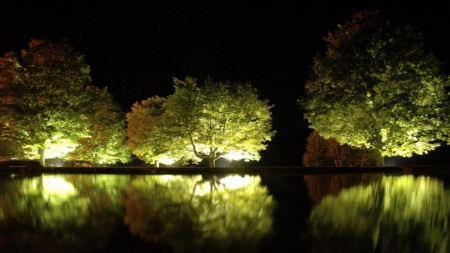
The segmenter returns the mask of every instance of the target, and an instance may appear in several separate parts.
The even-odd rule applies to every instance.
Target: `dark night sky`
[[[414,4],[409,1],[280,1],[221,1],[217,0],[201,1],[189,0],[169,1],[99,1],[91,0],[89,4],[82,1],[19,1],[5,0],[0,5],[0,53],[19,50],[26,47],[31,38],[44,39],[67,38],[69,43],[85,57],[85,62],[90,65],[93,85],[107,87],[124,109],[128,111],[133,103],[156,95],[167,96],[173,92],[173,76],[182,79],[189,75],[202,79],[208,75],[217,80],[226,79],[233,81],[251,81],[261,95],[275,105],[273,112],[273,124],[278,133],[269,144],[268,150],[261,152],[262,160],[254,166],[269,165],[301,165],[306,138],[310,131],[296,103],[297,98],[301,95],[314,55],[325,51],[324,37],[339,24],[350,20],[353,13],[362,10],[379,10],[381,15],[395,26],[407,24],[424,34],[425,50],[436,55],[443,63],[442,72],[450,75],[450,35],[448,27],[450,23],[450,3],[439,5],[430,0]],[[395,160],[403,164],[450,164],[449,148],[441,148],[425,156],[409,159]],[[388,158],[387,164],[394,161]]]

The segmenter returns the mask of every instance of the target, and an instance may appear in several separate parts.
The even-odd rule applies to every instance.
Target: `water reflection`
[[[313,199],[321,201],[312,209],[310,217],[312,239],[311,252],[449,252],[449,234],[450,196],[449,191],[445,190],[443,182],[431,177],[406,175],[400,176],[390,176],[374,175],[371,182],[362,180],[359,185],[351,186],[347,184],[335,184],[334,193],[321,198],[317,198],[318,187],[312,187]],[[347,174],[340,176],[334,176],[337,182],[348,182]],[[305,178],[311,188],[313,180],[320,181],[320,178]],[[331,181],[327,181],[321,185],[329,186]]]
[[[0,252],[109,252],[115,239],[124,227],[129,229],[130,233],[148,240],[146,251],[150,250],[154,242],[168,245],[176,252],[248,252],[257,251],[262,240],[270,235],[272,230],[274,202],[266,187],[261,186],[261,179],[257,176],[175,176],[166,175],[150,176],[104,175],[43,175],[36,177],[30,177],[0,180]]]
[[[117,225],[122,221],[124,201],[122,193],[125,187],[129,185],[130,176],[94,175],[43,175],[38,177],[4,181],[0,184],[0,252],[90,252],[101,251],[111,235],[117,229]]]
[[[267,176],[209,175],[42,175],[35,177],[9,179],[0,177],[0,252],[139,252],[158,252],[155,247],[162,247],[170,252],[308,252],[450,252],[449,235],[450,193],[445,188],[442,180],[432,177],[407,175],[357,174],[351,175],[283,176]],[[140,246],[130,250],[136,243]]]
[[[146,176],[135,179],[127,190],[125,223],[129,226],[131,232],[154,242],[162,241],[173,247],[175,252],[252,252],[257,251],[262,240],[271,234],[274,202],[266,187],[261,187],[259,176],[229,176],[222,178],[214,176],[168,176]]]

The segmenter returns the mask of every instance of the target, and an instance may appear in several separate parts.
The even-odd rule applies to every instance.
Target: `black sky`
[[[189,75],[202,79],[208,75],[217,80],[226,79],[233,81],[251,81],[265,99],[276,105],[273,110],[274,128],[278,132],[266,151],[262,152],[262,161],[254,165],[268,165],[272,166],[301,165],[301,159],[309,130],[295,101],[301,94],[315,55],[325,51],[324,37],[338,25],[350,20],[352,14],[361,10],[379,10],[381,15],[395,26],[408,24],[424,35],[425,50],[436,55],[443,63],[442,72],[450,75],[450,35],[448,26],[450,22],[450,3],[441,4],[428,1],[417,3],[410,1],[253,1],[220,1],[216,0],[202,1],[189,0],[170,1],[92,1],[88,3],[81,1],[14,1],[4,0],[0,7],[0,53],[19,50],[27,47],[31,38],[44,39],[67,38],[69,43],[85,57],[85,62],[90,65],[93,85],[107,87],[124,109],[129,110],[134,103],[156,95],[167,96],[173,92],[172,77],[183,78]],[[447,154],[448,148],[441,148],[430,155],[400,161],[404,164],[450,164],[450,158]]]

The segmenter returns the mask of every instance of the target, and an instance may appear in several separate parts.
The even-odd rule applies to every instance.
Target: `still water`
[[[443,252],[450,252],[449,235],[450,193],[446,174],[383,174],[379,173],[357,174],[301,175],[266,174],[154,175],[64,174],[46,174],[19,176],[0,173],[0,252],[226,252]]]

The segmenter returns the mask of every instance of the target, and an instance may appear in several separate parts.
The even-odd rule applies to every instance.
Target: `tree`
[[[33,39],[29,44],[30,48],[22,51],[19,57],[13,52],[6,54],[0,61],[0,92],[0,138],[16,144],[24,150],[27,158],[39,158],[41,163],[45,166],[45,158],[62,158],[71,153],[72,157],[87,159],[97,162],[113,163],[117,161],[128,161],[129,152],[124,145],[125,137],[125,128],[124,115],[120,109],[106,89],[102,90],[91,86],[90,68],[83,60],[83,56],[77,52],[64,40],[54,42]]]
[[[173,158],[181,158],[196,162],[203,159],[209,159],[209,167],[215,167],[215,161],[222,157],[229,160],[260,160],[259,151],[266,148],[265,142],[270,141],[275,132],[271,128],[271,107],[266,100],[259,100],[256,89],[249,84],[242,84],[225,81],[217,82],[208,77],[202,86],[197,85],[197,79],[188,76],[184,81],[174,78],[175,93],[169,96],[165,102],[157,98],[150,99],[141,105],[134,104],[132,114],[127,115],[129,124],[127,133],[130,138],[128,145],[136,145],[139,138],[131,139],[138,134],[143,135],[151,148],[147,153],[141,152],[141,156],[148,155],[148,159],[158,160],[160,154],[169,155]],[[142,106],[150,108],[138,116],[137,115]],[[139,131],[131,122],[133,116],[138,123]],[[132,150],[137,150],[130,146]],[[142,124],[146,124],[145,128]]]
[[[159,163],[170,164],[188,157],[195,160],[189,151],[187,145],[183,143],[181,138],[174,133],[171,133],[171,128],[167,119],[166,107],[167,99],[156,96],[143,101],[140,103],[135,103],[132,107],[130,112],[125,115],[128,123],[126,133],[128,137],[126,144],[137,157],[147,163],[153,164],[158,167]]]
[[[20,146],[13,142],[8,139],[2,140],[0,138],[0,161],[5,160],[10,160],[11,157],[20,158],[24,157],[23,156],[22,149],[21,151]]]
[[[5,84],[15,100],[8,105],[11,113],[2,116],[2,122],[15,131],[15,137],[28,151],[29,155],[35,155],[40,158],[41,163],[45,165],[45,151],[50,149],[59,152],[53,156],[59,156],[73,149],[76,145],[76,140],[87,134],[83,117],[79,117],[80,107],[86,104],[87,97],[84,93],[84,89],[91,81],[89,74],[89,66],[83,62],[83,57],[77,52],[64,40],[54,43],[42,40],[31,40],[29,50],[22,50],[20,58],[16,57],[14,53],[7,54],[3,60],[10,63],[8,66],[3,65],[2,72],[7,76],[6,81],[11,80]]]
[[[214,81],[209,77],[205,79],[203,86],[198,86],[195,78],[187,77],[184,81],[174,78],[175,93],[168,97],[168,108],[170,120],[176,123],[175,128],[177,133],[187,139],[192,152],[200,159],[209,159],[209,167],[215,167],[215,161],[222,157],[229,160],[260,160],[259,151],[266,148],[265,142],[270,141],[275,132],[271,128],[271,106],[268,101],[258,99],[257,90],[248,83],[243,84],[226,81]]]
[[[14,115],[13,106],[19,103],[20,97],[15,97],[12,90],[10,87],[17,84],[17,64],[17,56],[11,52],[0,58],[0,140],[1,152],[0,156],[6,157],[21,157],[23,154],[21,146],[15,138],[19,134],[11,126],[9,115]]]
[[[319,135],[318,131],[314,131],[307,137],[307,142],[306,151],[303,156],[303,166],[335,166],[339,167],[366,166],[372,166],[376,164],[375,156],[373,150],[369,150],[364,147],[359,148],[350,146],[346,144],[341,145],[333,138],[326,139]]]
[[[118,162],[126,163],[130,161],[131,153],[125,143],[126,136],[125,131],[125,118],[120,106],[116,103],[111,95],[106,88],[102,89],[92,86],[88,86],[85,91],[89,97],[88,104],[82,107],[83,111],[82,114],[86,116],[88,120],[87,128],[89,136],[82,138],[78,140],[78,145],[74,151],[68,155],[73,160],[88,160],[97,164],[114,164]]]
[[[408,26],[392,27],[378,15],[377,11],[365,11],[354,14],[351,22],[347,22],[325,38],[327,45],[327,53],[317,55],[314,59],[314,65],[305,86],[306,94],[297,101],[306,110],[304,117],[309,121],[310,126],[326,138],[334,138],[340,143],[358,147],[363,146],[378,151],[377,166],[384,166],[384,156],[399,156],[408,157],[414,154],[424,154],[440,145],[437,141],[444,139],[445,129],[442,129],[447,96],[445,88],[449,85],[447,78],[439,74],[440,63],[434,55],[424,53],[421,34],[413,32],[412,28]]]
[[[328,141],[321,137],[315,130],[308,136],[307,141],[306,150],[303,156],[303,165],[308,167],[327,166],[334,166],[334,161],[329,155],[328,145]]]

